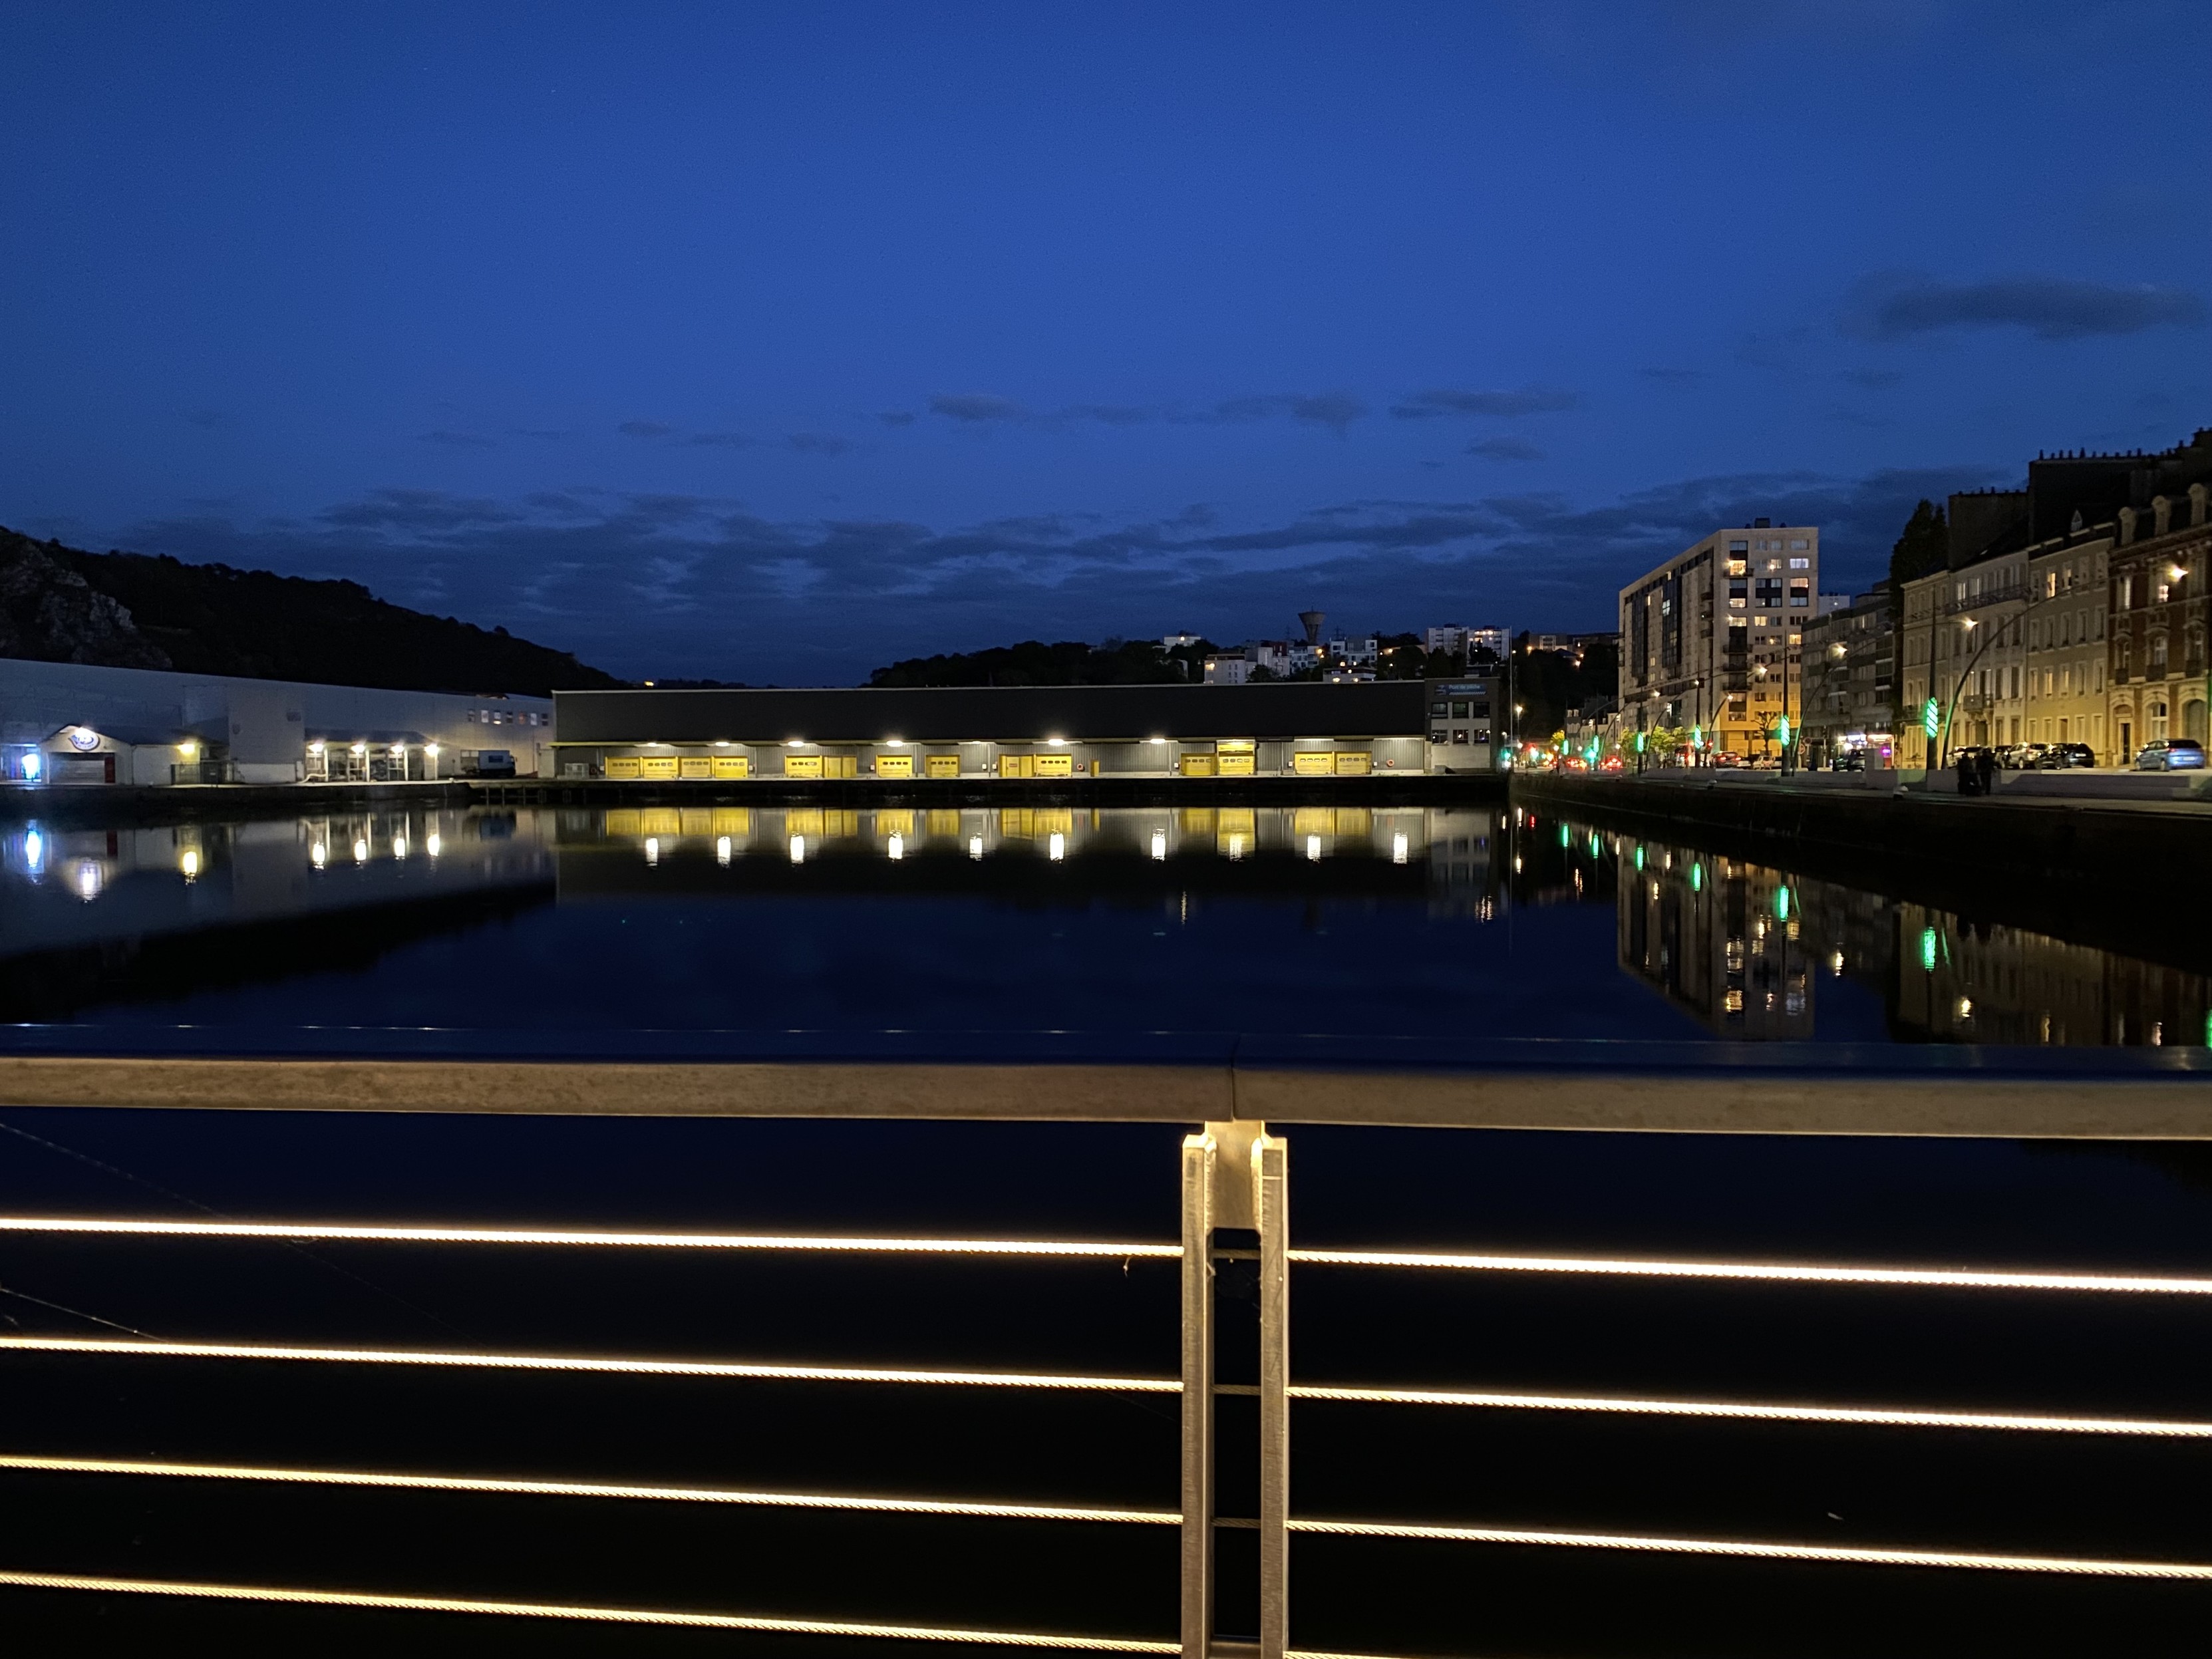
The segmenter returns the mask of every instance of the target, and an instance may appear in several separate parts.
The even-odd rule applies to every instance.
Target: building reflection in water
[[[1516,850],[1533,863],[1528,880],[1551,895],[1613,898],[1618,964],[1719,1037],[1754,1041],[1818,1037],[1820,984],[1847,981],[1876,995],[1893,1041],[2019,1045],[2145,1046],[2212,1043],[2212,975],[2067,940],[2028,928],[1965,919],[1954,913],[1651,838],[1552,823],[1522,827]]]
[[[118,996],[145,1001],[188,994],[206,982],[272,980],[322,967],[358,966],[363,955],[550,899],[555,856],[532,815],[417,808],[234,823],[88,830],[31,822],[0,829],[0,1022],[67,1018]]]
[[[1322,880],[1399,896],[1426,890],[1431,915],[1492,921],[1504,901],[1492,850],[1503,843],[1500,814],[1489,810],[1318,805],[1304,807],[1089,808],[1060,806],[872,810],[807,807],[663,807],[562,810],[556,815],[563,899],[635,894],[653,885],[694,896],[723,890],[713,877],[718,870],[743,883],[749,860],[763,882],[770,860],[789,880],[795,866],[821,866],[820,878],[897,891],[900,882],[925,883],[951,862],[985,866],[976,878],[988,884],[1039,865],[1061,865],[1071,897],[1116,866],[1152,866],[1162,886],[1211,885],[1195,867],[1247,867],[1262,884],[1308,880],[1317,866]],[[1309,873],[1295,878],[1285,866],[1294,861]]]

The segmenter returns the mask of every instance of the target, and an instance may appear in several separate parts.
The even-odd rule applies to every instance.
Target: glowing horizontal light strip
[[[439,1612],[630,1624],[988,1644],[1079,1651],[1177,1655],[1182,1646],[1175,1641],[882,1624],[765,1616],[381,1594],[367,1592],[34,1572],[0,1570],[0,1587],[132,1594],[404,1611]],[[1285,1659],[1372,1659],[1377,1656],[1288,1649]]]
[[[1028,1389],[1180,1393],[1181,1382],[1172,1378],[1121,1377],[632,1358],[615,1357],[494,1354],[135,1340],[0,1335],[0,1350],[255,1360],[289,1360],[803,1381],[921,1384]]]
[[[1493,1528],[1388,1523],[1293,1518],[1286,1523],[1291,1531],[1317,1534],[1504,1544],[1569,1547],[1887,1565],[1938,1567],[2152,1578],[2212,1580],[2212,1565],[1985,1553],[1923,1549],[1892,1549]]]
[[[1172,1655],[1181,1651],[1176,1642],[736,1614],[398,1595],[352,1591],[0,1571],[0,1586],[343,1607],[374,1609],[487,1614],[773,1632],[985,1644],[1057,1650]]]
[[[969,1517],[1178,1525],[1182,1518],[1177,1512],[815,1493],[760,1492],[737,1490],[344,1470],[331,1470],[0,1454],[0,1471],[194,1479],[538,1496],[649,1500]]]
[[[1690,1261],[1295,1249],[1287,1253],[1293,1263],[1350,1267],[1388,1267],[1457,1270],[1929,1286],[1935,1287],[2212,1295],[2212,1279],[1851,1267],[1806,1264]]]
[[[1432,1405],[1549,1411],[1609,1413],[1844,1424],[2212,1438],[2212,1422],[2204,1422],[1817,1406],[1780,1403],[1711,1401],[1292,1384],[1287,1392],[1294,1399],[1371,1403]]]
[[[1174,1244],[1066,1241],[947,1239],[794,1235],[757,1235],[376,1225],[339,1223],[250,1223],[0,1216],[0,1232],[24,1232],[511,1245],[857,1253],[916,1253],[1110,1258],[1180,1258],[1181,1246]]]

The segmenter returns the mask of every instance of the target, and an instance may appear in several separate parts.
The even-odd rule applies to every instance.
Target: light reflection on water
[[[0,833],[0,1018],[510,1027],[1289,1031],[1491,1039],[1538,1036],[2098,1045],[2203,1044],[2212,1013],[2212,977],[2184,951],[2160,962],[1671,842],[1485,809],[1316,807],[892,809],[699,807],[387,811],[112,831],[24,824]]]

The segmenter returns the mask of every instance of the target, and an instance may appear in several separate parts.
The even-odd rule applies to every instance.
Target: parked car
[[[1618,753],[1606,756],[1600,764],[1599,770],[1604,773],[1618,773],[1623,770],[1624,765],[1622,757]]]
[[[2001,744],[1996,750],[1996,763],[1998,767],[2007,769],[2039,769],[2043,766],[2046,746],[2038,742]]]
[[[2157,739],[2145,745],[2136,757],[2134,769],[2147,771],[2164,771],[2176,769],[2202,769],[2207,764],[2203,744],[2192,738]]]
[[[1831,769],[1838,772],[1863,772],[1866,769],[1866,757],[1862,750],[1849,750],[1837,753],[1831,761]]]
[[[2097,763],[2094,750],[2085,743],[2063,742],[2043,745],[2045,751],[2041,764],[2044,769],[2064,769],[2094,768]]]
[[[1744,763],[1743,757],[1736,751],[1717,751],[1710,757],[1709,764],[1717,768],[1731,769],[1742,767]]]

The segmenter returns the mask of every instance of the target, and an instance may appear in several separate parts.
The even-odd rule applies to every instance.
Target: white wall
[[[535,774],[541,746],[552,739],[550,699],[528,697],[496,698],[99,667],[0,659],[0,744],[41,744],[62,726],[81,725],[139,738],[189,732],[228,746],[231,757],[258,781],[290,781],[311,732],[351,736],[410,731],[441,745],[441,775],[455,775],[463,752],[500,748],[514,753],[519,774]]]

